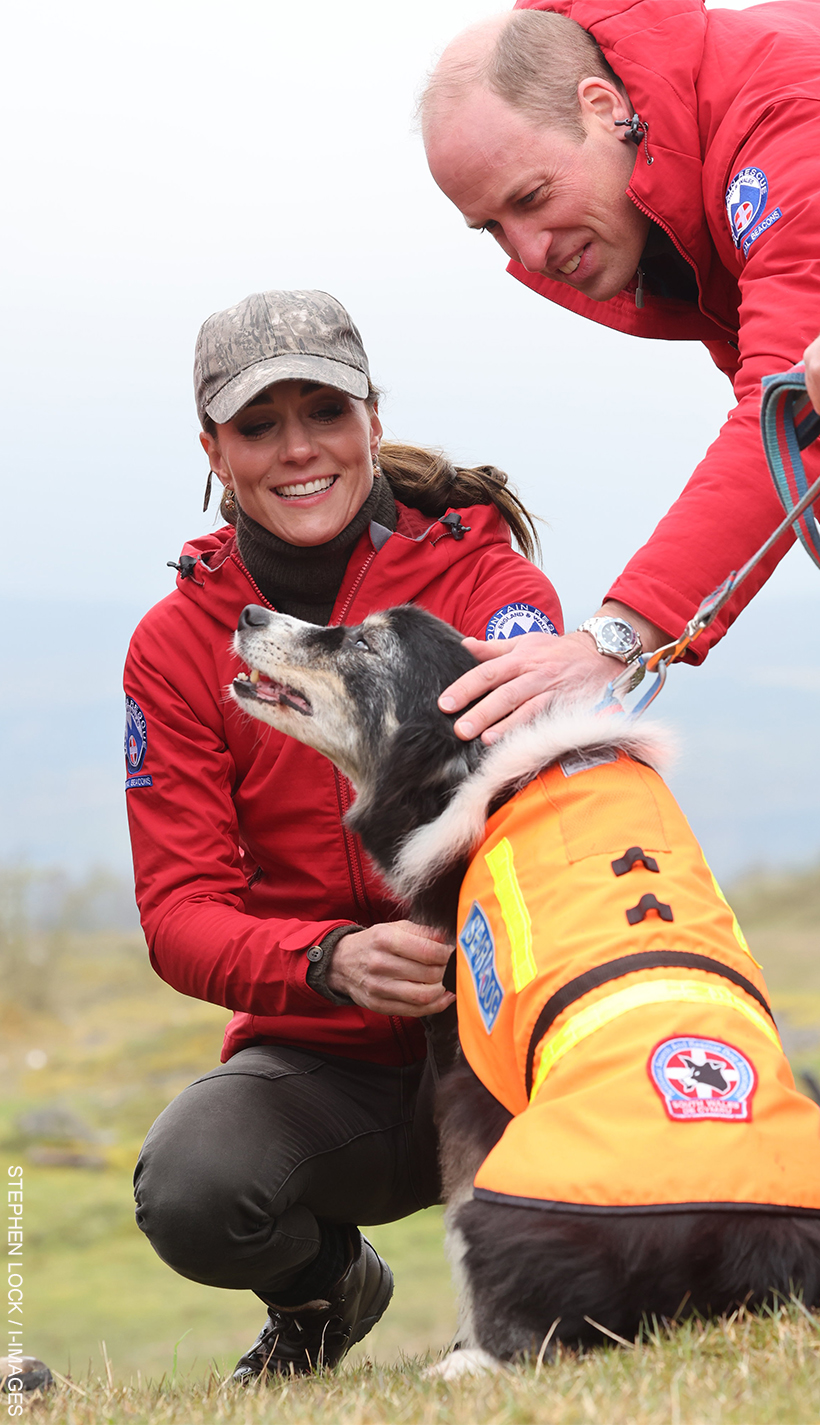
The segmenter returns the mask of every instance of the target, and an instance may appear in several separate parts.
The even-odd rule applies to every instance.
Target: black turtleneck
[[[397,527],[397,512],[394,497],[386,478],[382,475],[375,479],[368,497],[348,525],[330,541],[316,546],[296,546],[282,540],[237,508],[236,533],[239,554],[261,593],[277,610],[318,625],[326,625],[331,615],[353,546],[372,521],[392,531]]]

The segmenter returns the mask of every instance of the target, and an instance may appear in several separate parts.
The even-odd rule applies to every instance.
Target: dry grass
[[[796,1302],[761,1319],[741,1312],[721,1324],[688,1323],[672,1331],[650,1332],[631,1349],[604,1349],[580,1356],[565,1351],[550,1365],[523,1367],[452,1384],[424,1379],[422,1361],[409,1361],[389,1369],[366,1362],[307,1380],[297,1379],[240,1391],[214,1375],[204,1384],[166,1380],[155,1386],[116,1386],[112,1371],[107,1379],[61,1382],[47,1399],[31,1403],[32,1414],[38,1422],[66,1425],[123,1425],[146,1420],[153,1425],[252,1425],[262,1421],[285,1425],[383,1425],[383,1421],[441,1425],[590,1425],[815,1425],[820,1415],[820,1326]]]

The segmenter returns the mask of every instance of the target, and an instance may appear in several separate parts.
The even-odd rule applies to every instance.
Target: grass
[[[159,1384],[119,1386],[107,1377],[61,1384],[37,1409],[37,1421],[82,1425],[117,1425],[144,1420],[156,1425],[198,1425],[217,1421],[245,1425],[275,1421],[277,1425],[381,1425],[384,1421],[439,1425],[473,1425],[477,1420],[508,1425],[678,1425],[817,1425],[820,1378],[820,1340],[817,1323],[795,1303],[760,1319],[739,1313],[728,1321],[713,1324],[689,1323],[675,1330],[650,1332],[631,1349],[604,1349],[581,1356],[564,1351],[548,1366],[531,1365],[451,1384],[425,1379],[418,1360],[387,1367],[365,1362],[308,1380],[292,1380],[239,1392],[213,1373],[207,1381],[167,1380]]]
[[[0,1174],[18,1162],[25,1169],[25,1348],[72,1382],[29,1406],[36,1420],[117,1425],[119,1421],[356,1422],[511,1422],[699,1425],[699,1421],[753,1424],[820,1421],[820,1325],[795,1303],[761,1320],[740,1314],[728,1322],[651,1332],[632,1349],[603,1349],[581,1357],[563,1352],[555,1362],[452,1385],[423,1379],[421,1366],[445,1349],[454,1331],[455,1309],[443,1254],[441,1213],[435,1209],[367,1232],[395,1269],[397,1294],[385,1318],[335,1375],[237,1394],[222,1381],[260,1327],[265,1310],[252,1294],[217,1291],[186,1281],[164,1267],[134,1225],[129,1176],[145,1131],[171,1097],[217,1061],[226,1013],[174,993],[152,974],[138,934],[57,929],[37,934],[23,924],[8,925],[0,945],[0,985],[15,988],[0,1005],[4,1092],[0,1104]],[[770,880],[755,876],[732,897],[755,952],[763,961],[793,1065],[820,1075],[820,874]],[[64,1108],[75,1114],[75,1138],[30,1131],[32,1109]],[[76,1154],[98,1167],[46,1166],[49,1154]]]

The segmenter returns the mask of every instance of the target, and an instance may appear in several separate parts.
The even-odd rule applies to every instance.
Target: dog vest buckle
[[[647,871],[659,873],[659,867],[657,861],[651,856],[644,852],[640,846],[634,846],[627,849],[623,856],[611,862],[612,870],[617,877],[629,872],[636,863],[642,863]]]
[[[675,919],[670,905],[659,901],[654,894],[648,893],[641,897],[637,905],[626,910],[626,916],[630,925],[634,925],[643,921],[650,910],[655,910],[662,920],[670,922]]]

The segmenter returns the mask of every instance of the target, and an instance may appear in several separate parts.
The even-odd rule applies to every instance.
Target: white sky
[[[345,301],[363,332],[375,378],[390,393],[382,413],[392,433],[507,468],[534,509],[549,520],[544,559],[573,617],[590,609],[681,487],[730,405],[730,389],[698,345],[638,342],[554,309],[505,275],[503,256],[489,237],[466,232],[461,217],[431,183],[411,120],[414,93],[438,52],[460,27],[499,8],[476,0],[423,0],[400,6],[361,0],[284,4],[279,0],[148,0],[139,6],[45,1],[15,8],[6,30],[7,64],[2,102],[11,231],[3,255],[7,334],[0,357],[5,466],[13,482],[12,508],[26,507],[22,537],[7,543],[0,578],[8,593],[152,602],[171,587],[165,563],[188,537],[212,523],[199,512],[206,467],[190,393],[194,336],[204,316],[265,287],[325,287]]]

